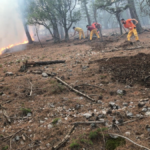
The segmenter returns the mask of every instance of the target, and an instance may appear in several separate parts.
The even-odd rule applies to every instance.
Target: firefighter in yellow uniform
[[[127,36],[127,39],[129,42],[132,35],[133,33],[137,42],[138,41],[139,41],[138,33],[137,32],[136,27],[133,23],[132,21],[133,21],[137,22],[135,23],[138,24],[138,21],[135,19],[129,19],[127,20],[121,19],[121,21],[125,28],[126,28],[130,31],[129,32]]]
[[[79,38],[80,40],[82,35],[85,40],[85,36],[82,28],[77,27],[73,27],[73,28],[75,31],[73,36],[77,35],[76,34],[77,31],[79,35]]]

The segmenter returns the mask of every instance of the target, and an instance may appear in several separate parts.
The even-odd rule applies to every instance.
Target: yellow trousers
[[[79,31],[79,38],[80,40],[82,35],[85,40],[85,36],[83,30],[81,31]]]
[[[90,33],[90,40],[92,40],[93,34],[96,34],[97,38],[100,38],[99,33],[98,35],[97,29],[93,29]]]
[[[127,36],[128,41],[130,41],[130,39],[132,35],[133,33],[134,35],[137,41],[138,40],[139,40],[138,34],[136,29],[131,29],[133,30],[130,30]]]

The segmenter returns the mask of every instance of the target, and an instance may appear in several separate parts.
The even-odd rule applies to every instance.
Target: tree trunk
[[[53,27],[53,37],[54,35],[53,39],[54,37],[54,42],[57,42],[55,43],[60,42],[60,38],[58,28],[56,23]]]
[[[121,36],[123,32],[122,31],[122,26],[120,20],[120,14],[116,14],[116,17],[119,24],[120,30],[120,31]]]
[[[65,40],[68,41],[69,40],[69,36],[68,31],[69,30],[65,29]]]
[[[29,32],[28,27],[25,23],[24,21],[23,23],[24,29],[28,40],[29,44],[33,43],[32,39]]]
[[[88,25],[91,25],[91,22],[90,17],[86,3],[86,0],[83,0],[83,2],[86,14],[88,21]]]
[[[136,11],[134,0],[128,0],[129,8],[131,14],[132,20],[134,18],[135,19],[139,22],[138,23],[136,26],[137,30],[139,33],[142,32],[143,29],[142,29],[140,21]]]
[[[64,31],[62,26],[59,27],[60,31],[61,39],[64,39],[65,35],[64,37]]]

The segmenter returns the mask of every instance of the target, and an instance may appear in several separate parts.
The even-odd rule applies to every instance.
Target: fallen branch
[[[93,102],[94,102],[96,101],[87,95],[75,89],[69,85],[65,82],[60,79],[61,78],[55,77],[56,79],[66,86],[72,90],[76,93],[81,95],[85,97]]]
[[[71,123],[75,125],[82,124],[104,124],[106,122],[102,121],[89,121],[87,122],[77,122]]]
[[[58,150],[63,144],[67,142],[70,137],[71,134],[74,130],[75,129],[75,125],[73,125],[71,129],[69,131],[67,135],[63,138],[61,142],[56,145],[57,146],[52,147],[52,150]]]
[[[0,59],[5,58],[13,55],[11,54],[1,57],[0,58]]]
[[[140,145],[136,143],[130,139],[124,136],[118,134],[110,133],[109,134],[109,135],[113,135],[116,136],[121,137],[129,141],[137,146],[138,146],[147,150],[150,150],[150,149],[144,146]]]
[[[54,60],[56,61],[52,61],[38,62],[33,62],[35,61],[30,62],[26,61],[27,62],[23,63],[23,67],[22,65],[19,71],[23,72],[24,71],[30,66],[35,66],[39,65],[37,66],[44,65],[56,64],[61,63],[65,63],[65,61],[63,60]]]
[[[98,86],[94,85],[86,84],[81,84],[83,85],[79,85],[75,86],[75,88],[81,86],[90,86],[98,88],[102,90],[106,91],[106,90]]]

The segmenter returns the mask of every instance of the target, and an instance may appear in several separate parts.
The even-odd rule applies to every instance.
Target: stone
[[[42,73],[42,77],[48,77],[48,74],[44,72]]]
[[[6,72],[5,76],[6,75],[7,76],[11,76],[15,75],[11,72]]]
[[[93,123],[89,126],[91,126],[91,128],[95,128],[96,126],[97,125]]]
[[[27,117],[31,117],[33,115],[31,113],[27,113]]]
[[[26,144],[22,141],[19,143],[22,145]]]
[[[19,135],[18,137],[17,135],[15,138],[16,141],[19,141],[20,139]]]
[[[83,114],[84,118],[85,116],[87,120],[88,119],[93,116],[91,115],[93,114],[88,113]]]
[[[145,102],[139,102],[138,105],[139,108],[143,107],[145,104]]]
[[[100,100],[97,101],[98,104],[102,104],[102,101]]]
[[[134,115],[130,112],[128,112],[126,113],[127,117],[132,117]]]
[[[124,102],[126,103],[122,103],[124,104],[122,105],[127,107],[128,105],[128,103]]]
[[[45,122],[41,120],[40,119],[40,124],[43,124]]]
[[[125,134],[126,136],[130,136],[132,134],[129,132],[125,132]]]
[[[75,106],[75,110],[81,109],[79,108],[81,107],[80,104],[76,104]]]
[[[88,66],[83,66],[82,69],[86,69],[90,67]]]
[[[47,143],[46,146],[48,148],[51,146],[50,143]]]
[[[150,111],[149,111],[145,113],[146,116],[150,116]]]
[[[115,103],[113,102],[109,102],[109,106],[112,107],[116,106],[115,105]]]
[[[150,131],[150,125],[146,125],[146,129],[149,133]]]
[[[121,95],[125,95],[126,93],[126,91],[124,90],[119,90],[121,89],[117,90],[117,94]]]
[[[52,126],[54,125],[50,124],[48,125],[48,129],[50,129],[54,127]]]
[[[142,112],[146,112],[147,110],[147,108],[143,108],[142,111]]]

